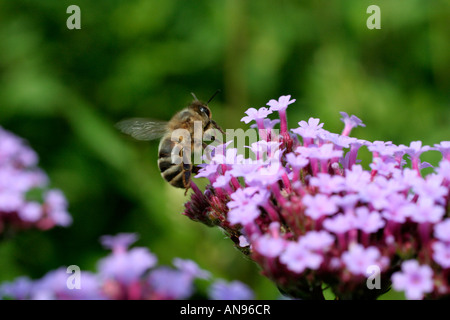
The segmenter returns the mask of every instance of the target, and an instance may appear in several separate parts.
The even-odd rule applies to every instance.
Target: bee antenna
[[[206,105],[210,104],[208,103],[211,102],[216,95],[222,91],[219,89],[216,90],[216,91],[207,102]]]
[[[198,100],[198,99],[194,93],[192,91],[191,94],[194,98],[197,102]]]

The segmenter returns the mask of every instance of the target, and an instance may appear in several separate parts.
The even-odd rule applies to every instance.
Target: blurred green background
[[[97,241],[101,235],[122,232],[138,232],[141,238],[136,245],[149,247],[163,263],[170,263],[173,257],[191,258],[218,277],[243,280],[255,290],[258,298],[277,298],[278,292],[251,261],[244,259],[218,229],[208,228],[181,215],[186,199],[183,190],[174,189],[162,180],[157,169],[157,142],[137,142],[117,132],[113,123],[127,117],[150,117],[166,120],[192,100],[191,91],[204,101],[219,87],[223,91],[211,104],[214,117],[223,128],[248,128],[239,121],[247,107],[263,107],[271,99],[290,93],[298,101],[287,109],[290,127],[311,116],[320,118],[328,131],[341,132],[340,111],[358,115],[368,127],[354,130],[353,135],[370,140],[389,140],[397,144],[420,140],[429,145],[450,139],[450,2],[446,0],[371,1],[287,0],[274,1],[218,0],[111,0],[81,1],[49,0],[0,0],[0,125],[26,139],[40,156],[40,166],[49,174],[52,186],[63,190],[69,201],[74,223],[68,229],[58,228],[47,232],[27,231],[0,243],[0,281],[10,280],[22,274],[36,278],[62,265],[76,264],[83,270],[95,270],[95,262],[106,253]],[[81,8],[81,30],[68,30],[66,8],[73,3]],[[374,3],[381,8],[381,30],[368,30],[366,8]],[[440,158],[431,152],[423,158],[435,164]]]

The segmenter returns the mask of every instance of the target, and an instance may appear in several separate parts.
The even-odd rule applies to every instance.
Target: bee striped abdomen
[[[182,163],[177,164],[173,163],[171,154],[172,154],[173,149],[177,146],[177,142],[172,141],[170,136],[169,136],[162,139],[159,146],[158,165],[160,171],[163,178],[173,186],[180,188],[185,188],[189,187],[190,183],[192,168],[192,164],[186,164]],[[179,156],[182,157],[182,149]]]

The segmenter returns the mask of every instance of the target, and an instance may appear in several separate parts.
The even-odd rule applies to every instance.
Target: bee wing
[[[115,125],[120,131],[131,136],[136,139],[145,141],[150,140],[161,138],[168,131],[167,126],[168,122],[161,121],[144,118],[132,118],[130,119],[126,119],[119,122]]]

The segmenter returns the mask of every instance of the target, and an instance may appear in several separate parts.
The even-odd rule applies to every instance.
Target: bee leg
[[[221,127],[213,120],[211,120],[211,122],[214,126],[215,128],[219,130],[222,134],[226,134],[225,133]]]
[[[185,191],[184,195],[186,196],[189,189],[190,189],[191,175],[193,168],[194,167],[190,164],[186,165],[187,164],[183,165],[183,172],[182,179],[184,188],[185,186]]]
[[[183,183],[185,183],[184,187],[185,185],[185,191],[184,196],[186,196],[190,188],[191,188],[190,181],[186,182]]]

